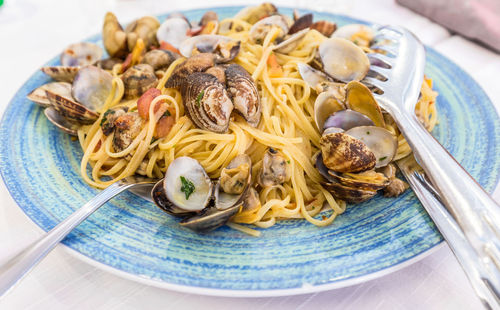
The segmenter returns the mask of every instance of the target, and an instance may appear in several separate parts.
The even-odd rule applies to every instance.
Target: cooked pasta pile
[[[291,170],[291,179],[282,185],[257,188],[261,204],[259,209],[236,214],[229,226],[252,233],[248,228],[234,223],[244,223],[266,228],[283,219],[305,219],[316,226],[330,225],[338,215],[344,212],[346,203],[333,197],[321,184],[322,177],[314,166],[313,157],[319,150],[320,135],[313,119],[313,108],[317,93],[302,80],[297,68],[297,62],[308,63],[313,59],[317,46],[327,38],[315,30],[310,30],[297,48],[286,55],[272,52],[272,43],[278,34],[278,29],[274,29],[268,33],[262,45],[252,43],[248,40],[251,24],[239,19],[225,19],[220,24],[232,23],[228,36],[241,41],[240,51],[234,62],[245,68],[252,76],[258,87],[262,105],[262,116],[258,127],[251,127],[240,115],[234,115],[227,133],[220,134],[196,128],[185,114],[180,91],[163,87],[173,71],[184,59],[178,59],[169,66],[157,86],[162,95],[155,98],[149,108],[149,119],[139,134],[127,148],[120,152],[114,152],[112,144],[112,135],[104,136],[100,125],[105,111],[111,107],[126,106],[131,110],[137,110],[137,99],[123,101],[124,85],[115,69],[112,92],[101,111],[99,119],[91,125],[81,127],[77,134],[84,153],[81,163],[81,173],[86,182],[95,187],[104,188],[120,179],[138,173],[153,177],[162,177],[172,161],[179,156],[189,156],[198,160],[212,178],[218,177],[221,170],[238,154],[248,153],[252,161],[252,175],[255,180],[262,165],[262,159],[267,148],[271,147],[282,152],[286,158]],[[425,79],[416,112],[429,131],[437,123],[437,114],[434,102],[437,95],[432,89],[432,80]],[[175,124],[167,136],[158,140],[153,139],[156,122],[161,116],[154,113],[155,103],[163,99],[175,112]],[[396,127],[389,124],[389,129],[397,135],[399,144],[396,159],[402,158],[412,151]],[[268,60],[272,53],[284,71],[278,78],[269,72]],[[330,214],[321,212],[326,205],[331,210]],[[89,163],[92,168],[89,175],[87,171]]]

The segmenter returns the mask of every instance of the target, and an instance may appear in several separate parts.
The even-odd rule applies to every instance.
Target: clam
[[[344,133],[363,142],[373,153],[376,159],[375,167],[377,168],[385,166],[391,162],[395,155],[397,150],[398,144],[396,137],[391,132],[384,128],[373,126],[360,126],[349,129]]]
[[[91,65],[102,57],[103,52],[101,48],[97,45],[93,43],[87,42],[80,42],[69,46],[65,49],[61,55],[60,60],[62,66],[80,66]]]
[[[381,110],[378,104],[373,96],[371,92],[366,86],[361,83],[356,81],[352,81],[346,85],[346,97],[345,102],[347,107],[353,110],[361,113],[367,116],[374,122],[375,126],[385,127],[385,121]]]
[[[264,155],[262,162],[262,167],[259,174],[257,181],[260,186],[265,187],[283,184],[285,182],[289,180],[291,175],[290,167],[288,166],[286,158],[278,151],[272,148],[269,148]]]
[[[192,56],[182,63],[177,66],[170,77],[166,82],[165,87],[170,88],[177,88],[183,84],[189,76],[196,72],[201,72],[206,70],[212,67],[216,64],[216,55],[209,53],[201,53]]]
[[[365,189],[354,187],[340,183],[339,181],[347,179],[332,171],[328,169],[325,165],[321,154],[319,154],[316,159],[315,165],[318,170],[323,177],[328,181],[322,182],[323,186],[337,198],[344,200],[351,203],[358,203],[369,199],[376,195],[377,191],[376,189],[368,189],[373,186],[366,183],[362,185]],[[375,188],[380,189],[380,185]]]
[[[103,134],[107,136],[112,133],[115,127],[115,122],[117,118],[123,115],[128,111],[128,107],[116,107],[109,109],[105,112],[101,121],[100,124]]]
[[[71,66],[50,66],[48,67],[43,67],[42,66],[41,71],[48,75],[52,78],[57,81],[64,82],[73,82],[73,80],[80,68],[81,67]]]
[[[145,44],[146,48],[150,48],[154,46],[158,46],[158,42],[156,36],[157,31],[160,26],[160,23],[156,17],[150,16],[145,16],[138,19],[131,23],[126,27],[125,32],[127,35],[127,42],[128,50],[132,51],[134,48],[138,39],[141,38]]]
[[[212,11],[206,11],[200,20],[199,25],[201,26],[205,26],[211,22],[218,21],[218,16],[216,12]]]
[[[105,16],[102,33],[103,37],[103,43],[106,50],[110,57],[115,57],[123,59],[126,57],[129,52],[127,44],[127,35],[119,23],[116,17],[112,12],[107,12]]]
[[[308,32],[310,30],[306,29],[297,32],[292,35],[274,47],[275,51],[283,54],[287,54],[295,50],[305,36]]]
[[[327,91],[319,94],[316,99],[314,105],[314,119],[317,127],[320,132],[325,128],[325,122],[329,116],[337,112],[346,109],[342,101],[337,92],[331,91]],[[332,127],[331,125],[327,127]]]
[[[324,41],[320,44],[318,49],[321,62],[321,69],[326,73],[335,79],[346,83],[353,80],[358,81],[364,78],[368,72],[370,65],[370,61],[362,49],[347,39],[339,38],[331,38]]]
[[[234,18],[243,20],[251,24],[254,24],[264,18],[278,13],[277,8],[273,4],[269,3],[263,3],[258,6],[254,6],[246,7],[236,14]]]
[[[233,109],[233,104],[230,99],[224,85],[219,82],[215,76],[205,73],[196,72],[188,76],[184,83],[181,86],[181,92],[186,112],[196,126],[202,129],[220,133],[227,131],[230,119],[230,115]]]
[[[316,22],[311,25],[310,28],[316,30],[322,34],[327,37],[329,37],[333,34],[336,29],[336,25],[335,23],[324,20],[322,20],[317,22]]]
[[[48,107],[52,105],[47,97],[46,90],[48,90],[56,94],[63,96],[70,97],[71,95],[71,90],[72,84],[65,82],[50,82],[52,83],[45,84],[37,88],[28,94],[27,97],[30,100],[43,107]]]
[[[320,140],[321,151],[324,163],[327,168],[336,172],[359,172],[375,168],[377,160],[374,154],[366,144],[346,133],[340,132],[342,133],[331,133],[323,134]]]
[[[250,125],[256,127],[260,121],[261,115],[261,106],[260,97],[255,83],[252,77],[244,68],[237,64],[231,64],[225,69],[225,73],[227,88],[227,90],[232,99],[235,108],[247,121]]]
[[[309,13],[308,13],[294,20],[294,22],[290,28],[289,29],[288,34],[293,34],[298,32],[304,29],[309,29],[309,28],[313,23],[313,14]]]
[[[87,108],[94,111],[98,111],[103,105],[111,92],[113,76],[104,70],[94,66],[85,66],[79,70],[74,80],[72,87],[72,94],[74,99]]]
[[[280,15],[274,15],[264,18],[253,25],[250,30],[249,35],[251,41],[258,44],[262,44],[266,36],[273,27],[277,27],[281,30],[278,36],[274,39],[279,41],[285,37],[289,30],[288,21],[284,16]]]
[[[360,24],[351,24],[340,27],[335,31],[331,37],[343,38],[351,41],[358,45],[368,47],[373,39],[375,34],[373,29],[368,26]]]
[[[66,133],[67,133],[73,136],[77,136],[77,131],[80,126],[79,124],[72,122],[69,121],[57,112],[57,110],[53,107],[49,107],[44,110],[44,113],[48,120],[53,124],[59,129]]]
[[[381,172],[388,178],[390,182],[388,186],[384,188],[384,196],[387,197],[396,197],[402,194],[405,190],[409,188],[408,184],[402,180],[396,177],[396,168],[393,164],[389,164],[381,169]]]
[[[77,75],[73,83],[71,93],[54,91],[54,89],[46,89],[46,95],[49,101],[59,114],[68,120],[80,124],[88,124],[94,122],[99,116],[98,112],[111,92],[112,78],[110,74],[103,70],[94,66],[85,66],[79,70]]]
[[[170,164],[163,180],[157,183],[152,190],[152,198],[160,208],[171,215],[185,217],[180,223],[183,226],[198,231],[208,231],[224,225],[230,218],[238,212],[242,205],[251,181],[251,162],[249,157],[243,154],[235,157],[226,168],[222,169],[220,178],[216,181],[212,181],[198,161],[189,157],[179,157]]]
[[[144,93],[147,90],[157,85],[158,81],[152,66],[147,64],[139,64],[130,68],[123,74],[121,78],[123,81],[125,88],[125,92],[124,94],[127,99],[138,97]]]
[[[185,39],[179,46],[179,50],[182,55],[186,57],[193,55],[193,50],[202,53],[212,53],[217,55],[216,61],[219,63],[223,63],[228,62],[234,59],[238,53],[240,48],[240,41],[238,41],[226,36],[210,34],[204,34]]]
[[[153,67],[154,70],[163,70],[168,68],[174,61],[180,57],[178,54],[168,50],[159,49],[155,49],[150,51],[145,54],[141,62],[142,63],[148,64]]]
[[[124,150],[130,145],[140,132],[144,123],[143,119],[140,117],[138,112],[126,112],[121,115],[116,117],[114,121],[113,149],[117,152],[119,152]]]
[[[112,70],[113,68],[116,64],[121,64],[123,61],[121,59],[117,58],[107,58],[105,59],[101,59],[94,63],[94,65],[102,69],[107,70]]]
[[[191,27],[189,23],[186,19],[181,17],[174,16],[167,19],[161,24],[156,33],[156,35],[158,42],[166,42],[170,44],[176,48],[179,48],[180,44],[188,38],[189,38],[188,34],[187,34]]]
[[[222,66],[215,66],[206,70],[205,73],[210,74],[216,77],[219,82],[223,84],[226,84],[226,72],[225,74],[226,69]]]
[[[332,82],[332,79],[323,72],[320,71],[304,63],[299,62],[297,65],[299,73],[304,81],[308,84],[311,88],[316,89],[319,84],[326,82]]]
[[[346,109],[335,112],[326,119],[323,125],[324,130],[332,127],[339,128],[345,131],[358,126],[375,126],[372,120],[363,114],[349,109]]]

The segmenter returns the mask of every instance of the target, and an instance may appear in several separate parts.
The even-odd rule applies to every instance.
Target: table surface
[[[158,308],[193,309],[205,308],[228,309],[416,309],[479,309],[481,305],[448,246],[442,244],[430,251],[426,257],[410,266],[386,276],[354,286],[320,293],[277,298],[229,298],[201,296],[164,290],[124,279],[91,266],[72,255],[70,251],[60,244],[20,283],[7,295],[0,299],[0,309],[154,309]],[[71,43],[81,41],[90,35],[100,32],[105,11],[113,11],[121,21],[125,22],[144,15],[156,15],[171,11],[207,6],[244,5],[261,1],[216,1],[206,2],[198,0],[182,1],[91,0],[81,1],[43,0],[8,0],[0,10],[0,69],[0,111],[3,111],[16,91],[29,76],[43,64]],[[477,80],[500,111],[500,88],[498,82],[498,73],[500,69],[500,55],[484,48],[460,36],[451,34],[444,28],[398,5],[392,0],[343,0],[272,1],[278,5],[327,11],[348,15],[378,23],[399,24],[405,26],[418,35],[425,44],[433,47],[454,61]],[[24,215],[10,196],[2,181],[0,187],[0,260],[39,237],[43,232]],[[500,186],[493,194],[496,200],[500,200]]]

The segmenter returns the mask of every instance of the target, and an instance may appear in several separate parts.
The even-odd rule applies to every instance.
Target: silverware
[[[495,309],[500,308],[500,207],[421,124],[415,115],[414,110],[423,80],[425,61],[425,51],[423,46],[413,34],[402,27],[386,26],[378,28],[376,40],[385,40],[384,44],[379,44],[371,48],[385,51],[387,55],[377,54],[368,54],[372,64],[371,69],[378,77],[366,77],[363,82],[380,90],[375,96],[380,105],[392,116],[414,152],[415,159],[420,165],[440,196],[444,208],[435,203],[434,198],[418,187],[416,191],[424,205],[459,260],[468,276],[478,296],[485,307]],[[427,180],[417,173],[409,173],[409,183],[419,184],[425,187]]]
[[[77,226],[109,200],[127,189],[138,189],[146,187],[150,189],[159,180],[136,176],[132,176],[119,181],[113,184],[98,194],[79,209],[40,238],[10,258],[3,262],[0,266],[0,297],[10,290],[14,285],[58,244],[65,237]]]

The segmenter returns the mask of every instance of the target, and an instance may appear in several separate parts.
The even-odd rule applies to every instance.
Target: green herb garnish
[[[196,104],[198,108],[200,106],[200,102],[204,95],[204,90],[202,90],[198,95],[196,99]]]
[[[195,191],[195,187],[193,183],[189,180],[184,177],[185,176],[180,176],[180,179],[182,184],[181,188],[181,192],[184,192],[185,194],[186,200],[188,200],[190,195]]]
[[[367,131],[366,134],[369,135],[370,133],[370,131]]]
[[[162,117],[166,117],[171,116],[171,115],[170,111],[167,110],[162,116]]]
[[[291,163],[290,160],[287,160],[287,163],[290,164]]]
[[[101,119],[100,126],[102,126],[107,120],[107,116],[110,114],[114,114],[115,112],[115,110],[110,109],[108,110],[103,114],[103,118]]]
[[[358,40],[354,40],[353,43],[357,45],[359,45],[359,44]]]
[[[388,157],[386,156],[379,158],[379,161],[382,161],[386,159]]]

